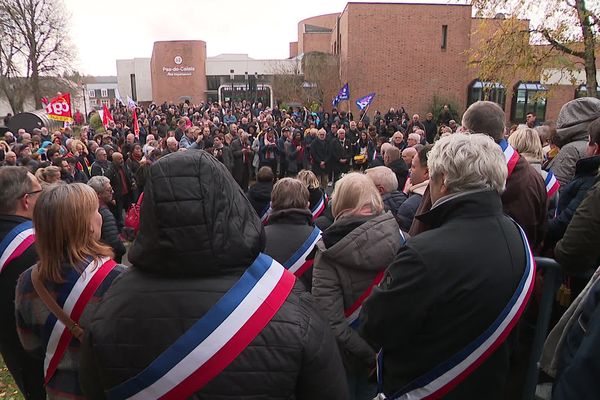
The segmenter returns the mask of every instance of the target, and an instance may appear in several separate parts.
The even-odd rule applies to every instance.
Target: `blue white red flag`
[[[499,144],[504,154],[507,165],[508,174],[507,177],[509,177],[512,173],[520,157],[518,153],[504,138]]]
[[[374,98],[376,94],[375,93],[371,93],[355,101],[358,108],[362,111],[363,110],[370,105]]]
[[[325,193],[320,199],[318,203],[311,209],[312,219],[314,221],[322,214],[326,207],[328,200],[327,196]]]
[[[349,85],[347,82],[339,91],[332,103],[332,104],[335,108],[340,101],[345,100],[349,100],[350,96]]]
[[[560,185],[558,181],[552,171],[548,171],[545,181],[546,188],[548,197],[552,197],[559,189]]]

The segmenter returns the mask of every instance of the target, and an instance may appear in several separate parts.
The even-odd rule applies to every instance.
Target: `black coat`
[[[493,323],[514,293],[523,274],[526,263],[524,244],[515,223],[503,214],[500,196],[493,191],[480,191],[452,198],[420,216],[432,229],[410,238],[388,268],[382,284],[375,289],[363,307],[361,333],[377,348],[383,347],[383,381],[386,393],[394,393],[406,384],[447,360],[476,338]],[[510,345],[505,341],[479,368],[444,398],[449,399],[501,399],[508,379]]]
[[[45,394],[43,387],[43,360],[34,358],[24,350],[17,335],[15,317],[15,292],[16,284],[20,274],[36,263],[38,258],[34,243],[20,256],[5,266],[0,276],[0,317],[2,321],[0,325],[0,352],[13,377],[22,391],[28,391],[31,399],[45,399]],[[9,215],[0,215],[0,241],[16,226],[28,220],[19,216]]]
[[[388,169],[389,168],[394,172],[397,178],[398,182],[398,190],[403,191],[407,180],[410,166],[407,166],[405,162],[402,158],[400,158],[387,165]]]
[[[313,171],[316,175],[329,173],[330,169],[331,157],[331,152],[330,145],[327,139],[321,140],[317,138],[311,142],[310,152],[312,159],[312,167]],[[320,163],[324,161],[325,163],[325,167],[321,169]]]
[[[119,233],[114,215],[107,206],[99,207],[99,212],[102,217],[101,240],[112,248],[115,255],[114,259],[117,263],[121,263],[122,257],[126,252],[126,249],[123,243],[119,238]]]
[[[288,209],[274,212],[270,215],[268,224],[265,228],[266,238],[266,244],[264,252],[282,264],[291,258],[294,254],[305,242],[311,234],[313,230],[312,215],[308,209]],[[312,269],[308,269],[299,279],[310,293],[312,285]],[[307,259],[314,259],[315,247]]]
[[[264,210],[269,206],[271,199],[271,194],[273,187],[273,182],[256,182],[253,186],[249,188],[247,196],[250,203],[258,215],[261,216]]]
[[[202,150],[176,153],[163,158],[152,165],[141,209],[140,231],[130,251],[131,271],[114,282],[86,331],[81,360],[81,386],[87,397],[93,399],[105,398],[104,391],[138,374],[210,309],[235,283],[264,247],[264,231],[261,221],[255,214],[240,188],[223,165]],[[315,309],[312,297],[297,283],[283,305],[267,325],[241,354],[191,399],[318,399],[347,398],[347,388],[340,357],[327,324]]]
[[[336,138],[335,138],[330,141],[329,145],[331,150],[331,165],[333,169],[337,172],[346,172],[348,171],[354,155],[354,147],[352,143],[349,139],[345,139],[343,142]],[[344,164],[339,161],[341,159],[346,159],[346,163]]]

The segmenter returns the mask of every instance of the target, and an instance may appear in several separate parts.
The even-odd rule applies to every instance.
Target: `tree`
[[[600,51],[600,2],[581,0],[474,0],[473,4],[479,17],[490,17],[502,10],[501,18],[479,20],[480,24],[474,36],[480,39],[469,52],[470,62],[478,66],[480,80],[493,81],[509,84],[515,78],[539,79],[540,75],[550,69],[559,70],[570,75],[574,82],[574,71],[584,68],[588,95],[597,97],[596,51]],[[525,19],[532,16],[531,21]]]
[[[69,63],[73,56],[72,47],[68,38],[67,22],[68,18],[61,0],[0,0],[0,28],[2,49],[0,70],[2,83],[1,88],[9,99],[14,95],[13,89],[16,81],[24,82],[21,78],[25,78],[25,83],[21,83],[20,89],[28,91],[34,98],[36,108],[41,108],[41,98],[44,91],[44,86],[53,87],[57,85],[47,83],[53,78],[71,71]],[[19,101],[14,101],[16,107]]]
[[[289,103],[289,102],[300,103],[307,107],[317,104],[323,106],[330,102],[341,86],[339,75],[339,58],[331,54],[320,52],[310,52],[304,54],[301,60],[294,63],[286,61],[281,63],[271,72],[273,75],[273,90],[278,100]]]

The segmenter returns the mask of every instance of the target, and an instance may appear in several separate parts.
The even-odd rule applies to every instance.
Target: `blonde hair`
[[[315,189],[320,187],[320,183],[318,179],[314,173],[312,171],[308,170],[302,170],[297,174],[297,179],[303,183],[309,190]]]
[[[75,153],[77,150],[77,146],[80,145],[81,145],[84,150],[86,148],[85,144],[82,141],[75,139],[69,143],[69,151],[70,149],[71,153]]]
[[[41,184],[42,183],[49,183],[48,178],[53,175],[56,176],[60,177],[61,171],[59,167],[55,166],[49,166],[44,168],[40,168],[36,171],[35,176]]]
[[[332,197],[332,212],[335,220],[344,215],[355,215],[364,212],[365,207],[368,207],[371,215],[376,215],[381,213],[384,209],[383,203],[379,192],[372,180],[365,175],[358,173],[351,173],[346,175],[337,182]]]
[[[74,183],[69,185],[51,185],[40,194],[34,210],[33,218],[36,234],[36,246],[39,259],[38,266],[42,279],[58,283],[63,282],[62,269],[62,264],[66,262],[75,267],[85,259],[90,256],[97,260],[101,257],[114,257],[112,249],[94,238],[91,225],[92,216],[98,211],[98,198],[93,188],[81,183]]]
[[[542,147],[539,135],[534,129],[528,128],[518,128],[509,136],[508,140],[511,146],[514,147],[517,152],[522,155],[530,162],[540,163],[542,161],[543,157]]]

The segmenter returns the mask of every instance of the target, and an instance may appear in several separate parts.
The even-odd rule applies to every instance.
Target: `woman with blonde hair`
[[[49,167],[40,168],[35,172],[35,176],[38,180],[42,187],[59,182],[61,177],[61,171],[59,167],[55,166],[47,166]]]
[[[98,197],[92,188],[84,184],[76,183],[68,185],[54,185],[47,188],[39,195],[33,215],[34,226],[36,233],[36,245],[39,261],[20,276],[16,291],[17,332],[25,350],[44,360],[44,374],[48,399],[84,399],[79,384],[79,348],[85,329],[89,324],[94,311],[113,281],[125,269],[111,260],[113,253],[110,247],[100,242],[102,218],[98,211]]]
[[[87,147],[82,141],[76,139],[69,142],[69,153],[67,153],[66,157],[74,157],[77,161],[76,168],[85,175],[88,180],[91,176],[91,166],[93,162],[89,155]]]
[[[309,208],[312,214],[312,220],[314,221],[324,213],[328,204],[328,197],[320,186],[320,182],[316,175],[311,170],[302,170],[297,174],[297,179],[303,183],[307,188],[309,192]]]
[[[373,288],[382,280],[384,272],[404,242],[403,236],[393,215],[384,211],[382,199],[373,181],[367,176],[357,173],[350,173],[338,181],[334,190],[332,204],[334,223],[323,232],[322,238],[318,243],[313,269],[312,293],[321,309],[327,317],[338,343],[345,367],[351,399],[371,399],[375,396],[376,386],[368,381],[375,367],[375,350],[355,331],[359,323],[358,318],[362,304]]]

